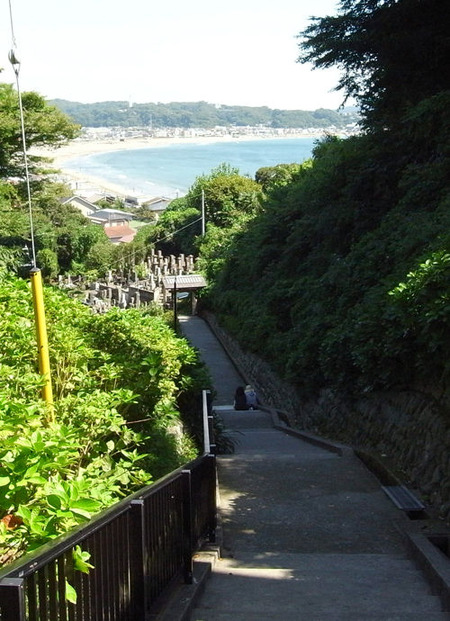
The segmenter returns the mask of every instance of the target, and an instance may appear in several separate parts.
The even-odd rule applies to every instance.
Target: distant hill
[[[80,103],[59,99],[55,99],[49,102],[58,107],[75,121],[84,127],[145,127],[160,128],[164,127],[207,128],[218,126],[256,126],[261,125],[273,128],[324,128],[332,126],[341,128],[350,123],[358,121],[358,113],[354,110],[339,111],[324,109],[312,111],[271,109],[267,107],[256,107],[216,105],[204,102],[156,103],[130,104],[125,101],[118,101],[91,103]]]

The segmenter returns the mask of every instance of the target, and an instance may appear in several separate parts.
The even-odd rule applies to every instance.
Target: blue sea
[[[259,168],[284,163],[302,162],[310,157],[317,138],[308,138],[270,139],[227,142],[173,144],[150,148],[100,153],[69,160],[64,163],[64,168],[102,179],[106,182],[118,184],[137,195],[177,197],[185,194],[198,176],[210,173],[212,169],[224,162],[239,169],[240,174],[253,177]]]

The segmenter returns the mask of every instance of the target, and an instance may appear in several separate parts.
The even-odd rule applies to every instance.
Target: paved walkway
[[[439,621],[450,618],[441,608],[440,600],[432,595],[421,573],[407,557],[403,539],[397,526],[406,519],[384,494],[377,480],[349,450],[342,457],[275,430],[268,412],[238,412],[226,407],[237,383],[243,382],[204,322],[197,317],[182,318],[182,329],[191,342],[198,347],[211,372],[217,389],[221,415],[236,441],[236,454],[218,457],[220,508],[223,527],[222,558],[217,561],[198,606],[191,612],[191,621]]]
[[[196,316],[180,316],[179,321],[182,332],[186,337],[198,350],[202,358],[209,370],[213,379],[214,385],[216,392],[215,405],[223,405],[232,404],[235,390],[237,386],[245,384],[243,380],[217,340],[204,321]]]

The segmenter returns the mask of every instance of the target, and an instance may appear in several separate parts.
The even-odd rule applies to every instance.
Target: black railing
[[[216,518],[216,472],[214,455],[206,454],[129,497],[101,514],[76,531],[60,538],[18,561],[0,572],[0,621],[143,621],[149,610],[154,609],[159,597],[177,577],[183,575],[186,581],[192,581],[192,555],[202,538],[213,538]],[[91,554],[89,561],[94,567],[86,574],[74,568],[73,551],[77,546]],[[67,600],[67,583],[76,590],[76,604]]]

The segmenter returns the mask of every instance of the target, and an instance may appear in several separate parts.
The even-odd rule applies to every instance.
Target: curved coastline
[[[177,137],[161,138],[130,138],[122,140],[76,140],[57,148],[51,149],[33,149],[33,154],[53,159],[53,165],[58,171],[58,179],[70,185],[75,192],[87,194],[102,193],[109,193],[121,197],[130,196],[143,196],[143,192],[116,182],[93,175],[82,170],[77,170],[69,165],[71,161],[97,154],[145,149],[162,148],[173,145],[190,144],[211,144],[225,142],[244,142],[271,139],[296,139],[308,137],[321,137],[323,132],[316,135],[295,133],[279,136],[268,135],[218,136]],[[145,198],[151,198],[147,194]]]

